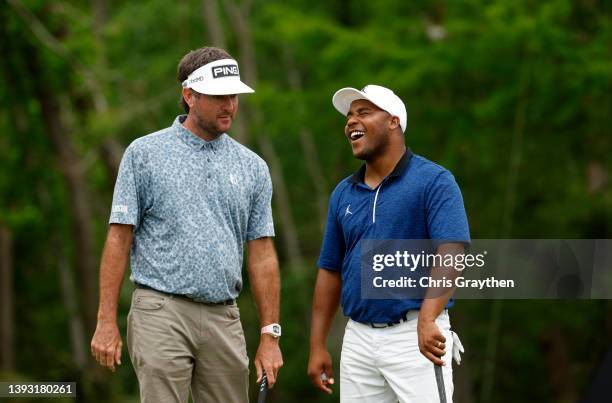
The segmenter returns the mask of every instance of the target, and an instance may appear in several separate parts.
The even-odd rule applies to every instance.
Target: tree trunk
[[[463,359],[460,366],[455,366],[453,370],[454,386],[454,401],[462,403],[471,403],[476,401],[474,395],[473,386],[473,377],[472,375],[474,366],[468,356],[462,355]],[[469,325],[464,318],[463,311],[455,311],[452,316],[452,326],[463,343],[464,339],[461,337],[464,333],[462,329],[467,329]],[[466,344],[466,354],[470,354],[469,348]]]
[[[292,215],[291,203],[289,199],[289,196],[282,173],[280,160],[269,138],[265,135],[258,136],[259,144],[263,155],[270,167],[271,177],[274,183],[274,192],[278,214],[281,219],[281,227],[284,229],[282,238],[284,239],[286,252],[290,267],[295,269],[301,267],[303,261],[299,243],[297,229],[293,220]]]
[[[549,383],[554,394],[551,400],[561,403],[572,403],[578,401],[578,395],[575,382],[570,368],[571,364],[568,351],[568,342],[562,329],[557,325],[543,333],[540,341],[541,347],[544,352],[548,373]]]
[[[86,367],[88,354],[84,342],[86,338],[83,327],[83,322],[78,309],[77,299],[77,294],[72,277],[68,262],[64,255],[60,254],[58,266],[60,277],[60,282],[62,293],[62,298],[69,320],[70,337],[72,354],[72,358],[76,367],[79,371],[83,371]]]
[[[4,223],[0,221],[0,372],[4,371],[8,372],[14,370],[14,339],[15,329],[14,315],[13,246],[11,229]],[[3,62],[0,70],[7,85],[7,93],[18,93],[14,72],[9,61],[13,56],[15,47],[9,44],[6,11],[0,9],[0,52],[3,56]],[[10,110],[6,113],[11,116],[14,123],[16,132],[20,134],[26,132],[27,119],[24,119],[23,106],[16,100],[10,103]],[[1,221],[6,213],[1,212],[0,217]]]
[[[81,297],[86,326],[93,331],[97,301],[95,282],[96,277],[93,235],[91,221],[91,212],[87,198],[84,176],[79,163],[79,159],[71,144],[70,138],[66,134],[66,127],[58,113],[61,109],[58,101],[46,80],[44,86],[35,86],[35,91],[39,97],[43,119],[60,159],[60,166],[70,192],[70,200],[73,207],[73,236],[76,241],[80,289],[82,293]],[[20,0],[8,0],[9,3],[25,22],[42,45],[66,61],[71,68],[82,78],[91,95],[95,111],[101,113],[108,110],[108,102],[101,88],[99,77],[83,65],[77,57],[73,56],[69,50],[49,32],[42,22],[25,7]],[[101,153],[110,174],[114,178],[120,162],[119,150],[124,148],[113,139],[109,137],[101,147]],[[95,0],[93,4],[94,34],[97,38],[101,38],[103,24],[106,18],[107,7],[105,0]],[[28,58],[27,63],[30,70],[36,72],[43,72],[39,62]],[[33,48],[33,59],[38,58],[38,52]],[[98,66],[105,67],[104,60],[99,60]]]
[[[288,192],[282,172],[280,161],[272,143],[265,133],[259,133],[258,138],[258,143],[264,158],[269,165],[271,177],[274,184],[274,197],[276,201],[278,214],[282,223],[285,251],[291,267],[298,267],[303,261],[299,245],[298,233],[292,215]],[[224,3],[229,13],[240,42],[240,62],[242,75],[246,82],[252,85],[256,82],[257,76],[254,51],[252,41],[244,14],[249,5],[248,2],[243,3],[241,11],[232,1],[225,1]],[[209,38],[215,46],[225,47],[224,38],[219,23],[219,10],[214,0],[204,0],[204,10]],[[261,127],[262,117],[254,107],[246,110],[238,114],[234,131],[236,139],[244,144],[248,142],[247,127]]]
[[[529,95],[530,79],[530,73],[528,64],[523,62],[518,79],[518,89],[517,102],[510,154],[508,177],[506,184],[506,191],[501,226],[500,239],[507,239],[511,238],[514,211],[516,202],[516,190],[522,155],[522,140],[525,129],[526,109]],[[491,319],[489,325],[487,340],[487,348],[483,368],[483,386],[480,401],[484,403],[491,401],[494,388],[495,370],[498,344],[500,336],[501,321],[504,301],[496,298],[491,305]]]
[[[101,157],[104,162],[108,176],[111,180],[111,184],[117,176],[121,160],[124,153],[125,149],[120,143],[113,139],[108,139],[103,143],[100,151]]]
[[[203,0],[203,15],[206,26],[209,41],[211,45],[225,49],[226,49],[225,35],[223,33],[223,29],[220,23],[221,19],[217,0]],[[248,120],[246,117],[246,113],[238,113],[235,120],[232,132],[232,137],[237,141],[244,145],[248,145],[248,135],[247,130]]]
[[[280,160],[272,142],[264,131],[263,117],[260,111],[255,108],[249,110],[252,121],[244,125],[263,131],[258,132],[257,140],[264,158],[270,166],[271,177],[274,184],[274,197],[276,201],[276,207],[283,231],[282,236],[286,254],[291,268],[301,267],[303,261],[297,228],[294,222],[289,194],[283,174]],[[232,0],[223,0],[238,38],[240,46],[240,63],[243,76],[247,83],[254,85],[257,81],[257,70],[254,46],[247,19],[250,5],[250,1],[244,1],[239,8]]]
[[[317,205],[319,228],[321,235],[325,229],[327,214],[328,192],[326,180],[321,167],[322,165],[319,159],[313,134],[307,125],[300,125],[299,136],[307,169],[315,189]],[[292,91],[297,93],[301,92],[303,88],[300,76],[299,70],[294,62],[289,49],[285,49],[285,52],[289,86]],[[302,103],[298,103],[297,108],[297,116],[303,120],[306,114]]]
[[[12,240],[11,231],[4,225],[0,223],[0,371],[4,371],[8,372],[14,370],[14,305],[13,282],[13,269]]]
[[[94,37],[98,51],[94,66],[96,71],[92,74],[97,78],[94,85],[91,85],[91,95],[93,99],[94,110],[98,114],[105,114],[108,110],[108,101],[104,89],[105,77],[107,73],[107,68],[106,45],[103,34],[108,16],[108,5],[106,0],[92,0],[93,29]],[[125,148],[113,137],[107,137],[101,145],[99,152],[101,157],[104,162],[109,178],[114,179],[116,177],[121,160]]]
[[[217,47],[225,48],[225,38],[219,16],[218,4],[217,0],[203,0],[203,16],[208,34],[210,44]]]
[[[101,55],[96,62],[97,69],[95,73],[86,67],[59,41],[50,33],[41,21],[36,18],[19,0],[9,0],[7,1],[28,25],[32,32],[42,45],[65,60],[76,73],[82,78],[85,85],[88,89],[93,103],[94,109],[97,113],[105,113],[108,109],[108,101],[102,89],[103,76],[106,72],[106,61],[104,44],[102,42],[102,32],[107,16],[107,4],[105,0],[94,0],[92,13],[93,17],[93,29],[95,40],[99,42]],[[114,174],[118,170],[120,159],[116,155],[116,150],[123,150],[122,146],[113,138],[109,136],[102,145],[101,154],[110,173]]]
[[[39,101],[42,117],[47,133],[51,139],[59,160],[59,165],[67,186],[71,210],[73,239],[76,246],[76,252],[77,268],[81,293],[82,309],[87,329],[92,332],[95,327],[97,304],[97,289],[96,284],[97,274],[95,258],[91,208],[87,195],[87,184],[76,153],[69,135],[69,131],[61,119],[58,97],[49,85],[51,81],[46,79],[46,75],[40,63],[38,52],[34,48],[27,59],[27,66],[32,77],[41,77],[40,82],[33,88]]]

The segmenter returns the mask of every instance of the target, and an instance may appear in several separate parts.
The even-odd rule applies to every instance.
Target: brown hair
[[[192,72],[201,67],[216,60],[227,59],[233,59],[233,57],[226,51],[220,48],[214,47],[203,47],[198,49],[190,51],[180,61],[177,68],[177,80],[182,84]],[[186,113],[189,113],[189,107],[181,94],[180,102]]]

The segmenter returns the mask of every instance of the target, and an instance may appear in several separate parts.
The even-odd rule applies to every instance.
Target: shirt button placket
[[[210,157],[211,157],[212,151],[212,147],[210,144],[206,144],[203,150],[205,152],[206,162],[205,167],[206,165],[207,179],[211,179],[212,175],[211,176],[211,172],[213,169],[213,164]]]

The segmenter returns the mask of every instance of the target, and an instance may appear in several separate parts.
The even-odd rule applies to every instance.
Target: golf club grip
[[[266,399],[267,395],[268,388],[267,387],[268,382],[267,381],[267,375],[265,371],[264,370],[262,377],[259,390],[258,398],[257,402],[260,403],[264,403]]]
[[[444,381],[443,376],[442,367],[439,365],[434,364],[434,369],[435,375],[440,401],[440,403],[447,403],[445,389]]]

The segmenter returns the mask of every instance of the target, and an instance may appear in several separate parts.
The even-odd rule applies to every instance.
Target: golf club
[[[442,367],[439,365],[434,364],[434,368],[436,380],[440,402],[441,403],[445,403],[447,402],[446,398],[444,382],[443,377]]]
[[[267,389],[268,391],[267,384],[268,384],[267,379],[267,375],[265,371],[265,369],[263,372],[259,390],[258,398],[257,402],[260,403],[264,403],[266,399],[267,395]]]

